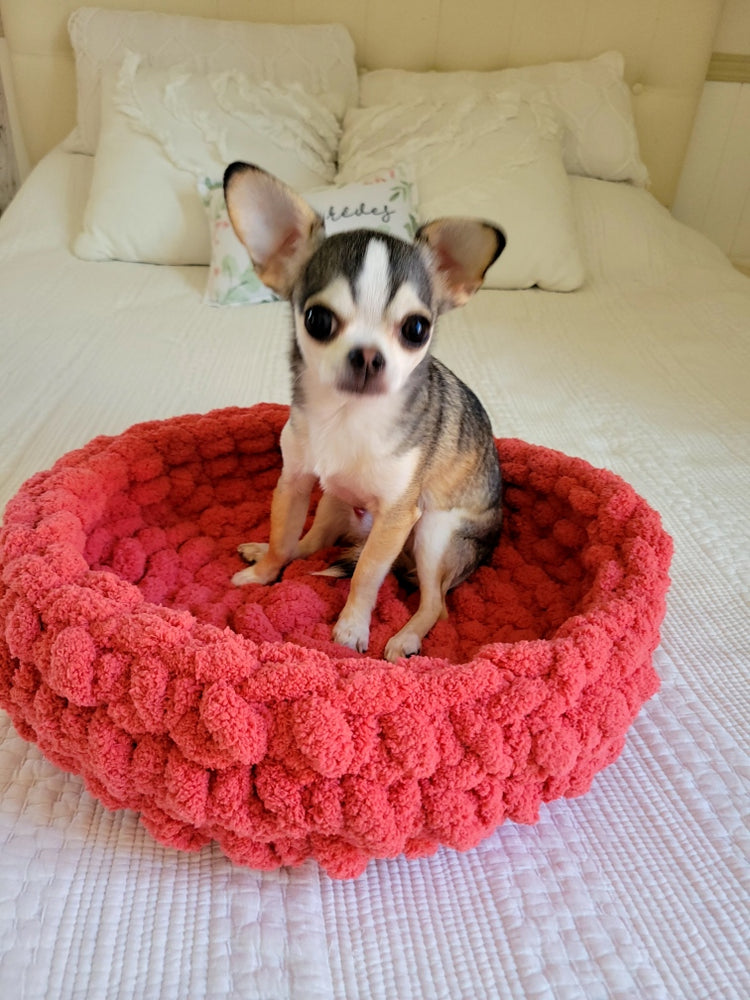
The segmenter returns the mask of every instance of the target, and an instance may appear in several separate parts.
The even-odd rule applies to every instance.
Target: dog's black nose
[[[367,348],[358,347],[351,349],[348,355],[348,360],[351,367],[355,372],[363,374],[376,374],[382,371],[385,366],[385,359],[382,353],[378,350],[374,348]]]

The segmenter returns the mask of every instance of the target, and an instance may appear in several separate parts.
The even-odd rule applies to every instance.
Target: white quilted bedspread
[[[232,866],[215,848],[188,855],[160,847],[141,829],[134,814],[106,812],[84,789],[79,778],[63,774],[20,738],[0,712],[0,995],[18,1000],[202,1000],[207,997],[246,1000],[494,1000],[505,997],[541,1000],[743,1000],[750,995],[748,940],[748,758],[750,631],[748,614],[750,457],[750,286],[706,241],[678,225],[641,190],[574,178],[577,213],[589,278],[578,293],[482,292],[466,309],[446,316],[436,350],[484,399],[498,435],[517,436],[584,457],[623,476],[659,510],[676,543],[669,606],[656,661],[663,687],[637,717],[620,760],[598,776],[586,796],[545,806],[535,828],[507,823],[476,849],[463,854],[442,850],[430,859],[376,861],[354,882],[333,882],[313,864],[265,874]],[[287,317],[281,304],[216,311],[200,304],[206,269],[82,263],[67,250],[78,224],[87,180],[87,158],[55,152],[43,163],[0,224],[0,507],[29,475],[99,433],[117,433],[136,421],[287,397]]]

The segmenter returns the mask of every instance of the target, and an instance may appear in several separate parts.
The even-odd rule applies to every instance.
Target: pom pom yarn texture
[[[258,869],[298,864],[313,857],[335,878],[355,877],[372,857],[424,856],[442,844],[461,851],[473,847],[505,820],[534,824],[542,801],[585,793],[596,773],[618,757],[635,714],[659,686],[651,661],[664,613],[672,546],[656,512],[616,475],[549,449],[506,438],[496,441],[505,481],[503,535],[490,563],[448,595],[449,618],[438,623],[424,640],[422,654],[392,666],[380,658],[387,640],[412,614],[418,597],[387,577],[373,614],[370,655],[360,656],[331,642],[331,629],[347,597],[348,581],[310,575],[330,562],[331,552],[291,564],[273,587],[231,587],[238,542],[268,537],[270,497],[281,467],[278,439],[289,409],[263,404],[136,425],[119,436],[97,438],[30,479],[8,505],[0,538],[0,703],[25,739],[35,742],[50,762],[79,775],[106,808],[136,810],[146,828],[162,843],[193,851],[214,839],[231,861]]]

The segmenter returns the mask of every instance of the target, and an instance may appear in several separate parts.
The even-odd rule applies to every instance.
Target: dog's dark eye
[[[305,327],[310,336],[317,341],[324,342],[332,338],[336,332],[338,323],[335,316],[330,310],[323,306],[317,305],[313,305],[306,310],[304,314],[304,321]]]
[[[401,327],[401,337],[406,347],[414,348],[418,348],[424,345],[429,338],[431,329],[431,323],[426,317],[414,314],[405,319]]]

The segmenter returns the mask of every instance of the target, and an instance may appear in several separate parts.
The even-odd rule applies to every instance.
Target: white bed
[[[675,543],[668,608],[654,662],[663,686],[638,715],[621,755],[581,798],[547,804],[535,827],[505,823],[471,852],[441,849],[431,858],[375,860],[358,879],[336,882],[310,861],[298,868],[259,872],[233,865],[213,846],[188,854],[156,844],[131,812],[110,812],[18,735],[4,712],[0,720],[0,992],[24,1000],[64,998],[242,998],[246,1000],[390,998],[737,998],[750,996],[748,929],[749,526],[750,464],[750,285],[706,239],[679,224],[643,186],[576,174],[565,178],[583,279],[572,292],[494,286],[443,319],[436,353],[474,388],[490,413],[495,434],[550,446],[617,472],[658,510]],[[22,27],[45,3],[0,4],[11,46],[26,142],[37,165],[0,222],[0,510],[29,476],[100,434],[116,434],[136,422],[236,405],[288,400],[288,315],[282,302],[215,308],[203,302],[208,267],[82,259],[72,252],[82,228],[97,158],[56,144],[72,122],[73,95],[60,93],[60,122],[23,91],[35,55],[40,80],[72,80],[61,13],[43,54]],[[544,43],[535,43],[522,4],[444,4],[434,31],[437,4],[416,4],[408,27],[422,40],[411,54],[399,36],[388,49],[386,26],[398,5],[288,4],[276,10],[283,21],[347,21],[361,65],[483,69],[555,58],[585,58],[615,46],[625,51],[627,81],[647,80],[635,109],[643,157],[662,202],[671,198],[718,7],[700,0],[683,19],[677,3],[644,3],[625,22],[613,5],[565,3],[567,18],[545,7]],[[461,11],[501,9],[515,40],[495,62],[481,24],[457,27]],[[171,11],[272,20],[268,5],[164,4]],[[362,102],[400,89],[405,81],[373,78],[359,89]],[[357,147],[351,135],[341,180],[354,179]],[[681,43],[685,61],[654,58]],[[362,108],[365,135],[375,135]],[[669,25],[681,38],[659,36]],[[574,282],[567,259],[562,280]]]

